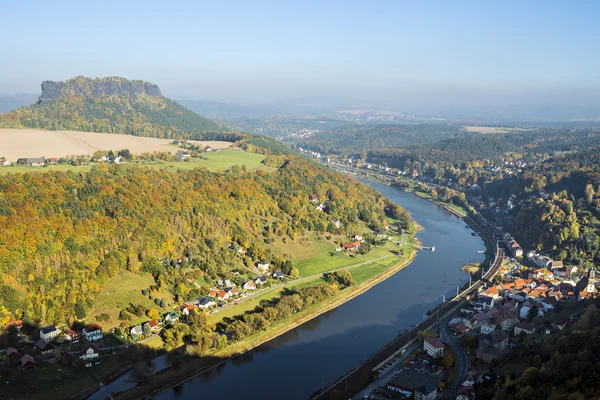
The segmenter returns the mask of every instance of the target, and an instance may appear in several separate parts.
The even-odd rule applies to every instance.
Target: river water
[[[155,397],[161,400],[180,400],[216,398],[306,399],[317,390],[346,373],[397,335],[422,320],[425,313],[439,303],[444,295],[449,296],[456,293],[456,287],[468,282],[468,277],[460,268],[467,262],[482,262],[485,256],[476,252],[485,248],[482,238],[471,235],[471,230],[465,228],[465,223],[446,211],[427,201],[400,190],[377,183],[364,181],[394,202],[407,209],[411,215],[424,229],[416,235],[424,246],[435,246],[435,252],[422,250],[408,267],[345,304],[310,321],[207,373],[191,379]]]

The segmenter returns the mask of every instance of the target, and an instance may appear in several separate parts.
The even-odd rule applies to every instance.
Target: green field
[[[149,163],[143,162],[128,162],[122,165],[131,165],[162,169],[169,171],[186,170],[191,170],[201,166],[211,171],[226,170],[235,165],[245,165],[248,171],[254,171],[260,169],[269,172],[276,170],[261,163],[266,156],[239,150],[222,150],[217,152],[204,154],[205,159],[188,159],[187,161],[167,162],[161,161]],[[73,166],[66,164],[52,165],[44,167],[15,166],[4,167],[0,167],[0,174],[35,172],[62,171],[85,172],[90,170],[93,165]]]
[[[142,289],[146,289],[150,286],[156,284],[150,273],[142,273],[136,274],[126,271],[115,276],[111,280],[101,291],[96,298],[93,308],[87,312],[86,321],[93,322],[96,315],[107,313],[110,317],[109,321],[99,323],[104,329],[118,326],[120,321],[118,319],[119,312],[130,303],[140,304],[149,309],[152,308],[156,309],[160,312],[166,312],[172,302],[171,296],[165,292],[159,293],[159,297],[165,300],[168,304],[167,309],[162,309],[158,306],[146,296],[141,293]],[[143,316],[128,322],[132,325],[148,320],[147,316]]]
[[[280,296],[282,291],[284,288],[291,289],[299,289],[304,287],[321,285],[325,283],[325,281],[319,277],[303,281],[299,283],[292,281],[284,285],[268,291],[250,299],[241,302],[240,304],[232,306],[217,313],[213,317],[216,322],[220,322],[223,318],[230,317],[230,318],[244,313],[255,308],[263,300],[269,300]]]

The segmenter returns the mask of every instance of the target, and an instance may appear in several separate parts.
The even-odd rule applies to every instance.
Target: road
[[[393,373],[400,371],[403,367],[402,362],[413,353],[420,347],[420,343],[418,342],[412,345],[406,349],[406,354],[397,356],[398,360],[395,366],[387,369],[383,374],[367,387],[360,391],[357,395],[353,396],[353,399],[357,400],[364,399],[368,394],[377,389],[381,387],[386,385],[390,378]]]
[[[443,393],[442,399],[454,399],[457,388],[468,371],[469,365],[469,359],[463,348],[448,331],[448,323],[453,316],[449,316],[441,321],[439,329],[441,341],[448,344],[452,350],[456,360],[455,374],[451,383]]]
[[[334,398],[335,389],[343,393],[357,393],[370,382],[371,374],[372,369],[377,365],[399,349],[408,343],[408,334],[403,334],[392,340],[376,353],[345,375],[323,390],[311,396],[311,400],[322,399],[329,399]],[[504,256],[504,250],[500,248],[496,248],[492,265],[484,275],[483,279],[478,281],[470,287],[438,308],[437,312],[432,313],[429,317],[417,324],[411,331],[414,335],[419,331],[423,331],[431,327],[435,326],[437,313],[441,313],[443,315],[460,306],[460,302],[467,300],[483,286],[487,280],[492,279],[501,267]]]

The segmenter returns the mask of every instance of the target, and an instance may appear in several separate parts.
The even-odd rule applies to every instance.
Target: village
[[[127,308],[134,316],[140,316],[134,324],[128,325],[124,320],[119,327],[103,330],[101,320],[90,323],[76,321],[70,326],[32,326],[20,320],[10,320],[3,327],[4,331],[0,344],[0,366],[23,373],[38,374],[35,370],[40,368],[44,376],[53,374],[62,364],[67,363],[72,366],[87,367],[91,376],[104,369],[114,371],[119,364],[120,355],[134,345],[145,345],[157,338],[160,343],[165,332],[179,323],[186,324],[191,316],[199,313],[214,314],[235,306],[264,292],[298,279],[294,272],[287,275],[271,263],[261,260],[245,271],[235,269],[231,271],[233,278],[216,280],[206,295],[193,298],[173,306],[172,310],[161,314],[153,310],[137,310],[137,305],[131,304]],[[350,237],[336,249],[349,257],[355,252],[366,250],[364,246],[369,246],[362,234],[357,234]],[[173,260],[163,259],[162,263],[182,265],[188,260],[183,256]],[[386,232],[373,233],[373,240],[392,240]],[[228,250],[241,254],[247,252],[245,248],[232,244]],[[20,374],[9,373],[5,376],[7,384],[11,384],[11,376],[18,381]],[[327,200],[320,201],[316,195],[311,195],[310,199],[312,203],[326,204]]]

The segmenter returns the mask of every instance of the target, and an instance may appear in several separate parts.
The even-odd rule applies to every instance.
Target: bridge
[[[375,370],[383,363],[394,356],[413,341],[419,331],[429,330],[437,326],[440,317],[455,311],[463,301],[469,300],[473,295],[496,275],[501,267],[504,256],[504,250],[496,245],[494,252],[494,258],[489,269],[483,274],[482,278],[443,304],[434,312],[410,330],[392,340],[377,352],[348,373],[337,380],[326,388],[312,395],[309,400],[321,400],[338,398],[342,393],[346,398],[357,392],[368,385]]]

